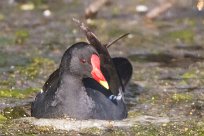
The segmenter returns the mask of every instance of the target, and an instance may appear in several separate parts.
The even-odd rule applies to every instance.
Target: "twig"
[[[128,33],[121,35],[121,36],[114,40],[110,42],[106,45],[104,46],[107,48],[108,48],[119,40],[129,35],[129,33]]]
[[[100,44],[101,46],[101,43],[93,32],[87,27],[86,27],[84,23],[74,18],[73,19],[73,20],[80,28],[84,33],[86,35],[87,39],[91,45],[92,44],[95,45]]]

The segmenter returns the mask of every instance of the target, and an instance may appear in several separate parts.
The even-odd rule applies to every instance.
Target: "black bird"
[[[114,95],[109,88],[109,83],[106,79],[104,72],[101,71],[101,58],[97,50],[92,46],[84,42],[80,42],[73,45],[68,49],[65,52],[61,60],[61,63],[59,67],[56,71],[52,73],[43,87],[43,91],[37,94],[35,100],[32,104],[31,109],[31,116],[39,118],[51,118],[70,117],[78,119],[94,119],[113,120],[117,120],[122,119],[127,117],[127,112],[125,104],[123,100],[122,94]],[[131,65],[127,59],[119,58],[111,59],[115,65],[111,65],[117,69],[117,73],[123,83],[126,84],[129,80],[132,73],[132,69]],[[124,72],[126,69],[131,70],[128,74]]]
[[[107,49],[111,45],[128,34],[125,34],[109,44],[103,45],[101,43],[92,31],[81,22],[75,19],[73,19],[80,28],[85,34],[89,43],[81,42],[75,44],[65,52],[62,58],[60,66],[57,70],[52,73],[46,82],[43,87],[43,91],[37,95],[35,100],[32,105],[31,110],[31,115],[35,117],[42,118],[54,118],[67,116],[72,117],[79,119],[97,119],[116,120],[125,118],[127,116],[127,112],[126,107],[124,103],[123,98],[124,89],[131,77],[132,73],[132,66],[130,62],[125,58],[111,58]]]

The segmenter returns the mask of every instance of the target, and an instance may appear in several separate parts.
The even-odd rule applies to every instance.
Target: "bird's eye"
[[[86,60],[82,58],[81,57],[80,62],[85,63],[86,63]]]

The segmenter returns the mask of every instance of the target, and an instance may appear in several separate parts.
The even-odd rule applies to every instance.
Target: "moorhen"
[[[58,69],[51,74],[45,84],[44,84],[42,92],[38,93],[31,107],[31,115],[38,118],[49,118],[70,117],[78,119],[94,119],[113,120],[117,120],[122,119],[127,117],[127,110],[123,98],[124,88],[127,84],[131,77],[132,73],[132,66],[130,62],[125,58],[119,57],[115,58],[111,58],[107,49],[108,46],[102,45],[94,33],[89,30],[85,25],[77,20],[74,20],[85,34],[90,44],[84,42],[80,42],[73,45],[65,52],[62,58],[61,63]]]
[[[42,92],[38,93],[32,105],[31,111],[31,115],[38,118],[49,118],[70,117],[78,119],[91,119],[116,120],[126,118],[127,112],[123,99],[110,99],[111,94],[108,83],[100,69],[100,58],[98,52],[93,47],[88,44],[84,42],[80,42],[73,45],[68,49],[65,52],[61,60],[61,63],[58,70],[53,73],[45,84]]]

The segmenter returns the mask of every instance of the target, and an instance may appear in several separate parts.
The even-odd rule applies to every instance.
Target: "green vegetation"
[[[94,135],[98,135],[102,133],[102,130],[98,128],[94,127],[96,128],[91,128],[83,129],[82,128],[81,133],[93,135],[94,133]]]
[[[38,88],[28,88],[24,90],[16,89],[0,89],[0,97],[5,97],[20,98],[25,98],[29,96],[31,94],[37,92],[39,92],[40,89]]]
[[[186,136],[197,135],[202,136],[204,133],[204,124],[202,122],[192,121],[186,121],[184,122],[175,123],[171,122],[166,124],[156,125],[151,124],[147,125],[136,125],[133,127],[132,128],[132,134],[139,136],[147,136],[164,135],[172,136],[179,135]]]
[[[32,3],[37,7],[41,6],[46,3],[46,0],[31,0]]]
[[[142,113],[137,111],[129,111],[128,114],[128,118],[132,118],[137,117],[141,115],[142,115]]]
[[[5,108],[2,113],[3,115],[6,119],[15,119],[23,117],[25,117],[29,116],[26,112],[24,108],[20,107],[7,107],[9,108]]]
[[[51,68],[52,70],[55,65],[54,61],[46,58],[34,58],[30,64],[25,67],[20,67],[19,70],[20,74],[24,75],[25,76],[30,79],[33,79],[45,72],[49,71]]]
[[[7,120],[7,119],[4,115],[0,114],[0,123],[1,123]]]
[[[26,30],[18,30],[17,32],[16,30],[15,37],[15,43],[18,44],[23,45],[29,37],[29,32]]]
[[[5,16],[4,15],[0,13],[0,21],[4,20]]]
[[[197,76],[195,71],[189,71],[191,72],[187,72],[182,75],[182,78],[187,79],[194,78],[198,77]]]
[[[172,100],[176,102],[180,102],[187,101],[185,102],[191,101],[193,97],[189,94],[185,93],[175,93],[174,95],[173,93]]]
[[[14,43],[14,40],[13,39],[8,37],[2,37],[4,36],[0,37],[0,46],[2,46],[9,45]]]
[[[174,135],[189,136],[194,135],[203,136],[204,132],[204,123],[201,121],[193,121],[189,120],[189,121],[172,122],[163,124],[150,124],[152,123],[144,124],[137,123],[134,126],[127,129],[125,128],[112,128],[103,130],[96,128],[84,129],[80,131],[82,132],[71,131],[67,132],[58,130],[48,127],[39,127],[35,126],[29,127],[28,122],[24,122],[20,123],[19,121],[13,121],[7,122],[8,127],[3,126],[5,125],[0,125],[0,129],[1,129],[3,133],[11,133],[28,135],[39,134],[50,134],[73,135],[82,134],[86,136],[90,135],[94,135],[119,136],[135,135],[140,136],[152,136],[161,135],[176,136]]]
[[[177,40],[178,39],[185,43],[193,43],[194,41],[194,35],[193,31],[188,29],[183,29],[185,30],[179,30],[171,32],[168,34],[169,38],[171,38]]]

